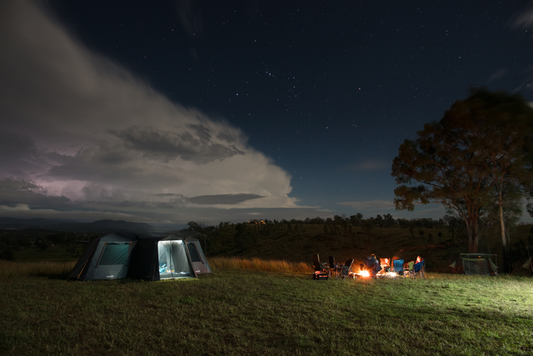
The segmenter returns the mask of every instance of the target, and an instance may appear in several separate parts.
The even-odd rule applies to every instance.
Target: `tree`
[[[500,226],[500,233],[502,242],[503,256],[503,266],[504,272],[511,272],[511,260],[510,251],[511,241],[510,237],[512,228],[516,226],[519,221],[522,214],[522,201],[524,196],[522,192],[522,187],[509,184],[503,184],[503,182],[497,184],[494,193],[494,200],[493,205],[489,211],[488,220],[490,222]]]
[[[358,226],[360,225],[362,220],[363,220],[363,215],[360,213],[358,213],[355,215],[350,216],[350,221],[353,226]]]
[[[475,123],[483,126],[482,142],[474,142],[483,153],[484,161],[484,170],[487,170],[496,181],[492,193],[492,205],[496,207],[500,228],[504,261],[510,261],[509,249],[510,245],[510,227],[518,221],[522,211],[520,203],[533,179],[528,160],[528,154],[531,150],[531,127],[533,123],[533,110],[520,95],[510,95],[504,92],[493,92],[483,89],[474,92],[458,109],[468,113]],[[455,115],[452,119],[463,120],[462,115]],[[505,272],[510,272],[507,262],[504,266]],[[450,124],[458,125],[458,122],[450,122]]]
[[[189,230],[191,230],[204,234],[208,234],[216,229],[214,226],[208,226],[204,223],[202,222],[198,223],[193,221],[191,221],[186,224],[189,226]],[[223,223],[222,222],[220,226],[221,228]]]
[[[440,121],[426,124],[422,131],[417,132],[418,137],[415,141],[407,140],[399,147],[399,155],[393,160],[392,173],[399,185],[395,190],[395,204],[397,209],[405,209],[412,211],[417,204],[440,203],[451,210],[465,221],[468,238],[468,252],[477,252],[479,241],[479,220],[484,216],[494,197],[491,193],[498,184],[517,185],[519,173],[525,171],[522,158],[524,141],[521,137],[531,131],[527,128],[533,117],[531,113],[533,111],[521,97],[509,95],[505,93],[491,93],[484,89],[473,92],[467,99],[456,101]],[[513,168],[506,170],[504,163],[508,161]],[[515,121],[521,123],[515,126]]]
[[[386,228],[387,227],[392,227],[396,225],[397,225],[397,223],[395,219],[393,218],[391,214],[385,214],[383,218],[384,218]]]

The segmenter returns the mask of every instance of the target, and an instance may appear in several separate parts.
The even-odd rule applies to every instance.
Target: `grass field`
[[[295,264],[233,259],[212,259],[214,273],[195,280],[148,282],[127,280],[94,282],[79,282],[65,281],[64,264],[2,262],[0,269],[0,354],[7,355],[413,355],[533,355],[533,279],[523,277],[476,277],[429,274],[427,279],[368,280],[340,280],[314,281]]]

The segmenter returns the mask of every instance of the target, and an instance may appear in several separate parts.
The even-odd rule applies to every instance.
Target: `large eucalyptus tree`
[[[468,99],[456,101],[440,121],[426,124],[423,130],[417,132],[417,140],[407,140],[400,146],[398,156],[393,160],[392,173],[399,185],[395,190],[395,204],[397,209],[413,210],[416,204],[440,203],[452,210],[465,221],[468,234],[468,252],[477,252],[479,240],[479,224],[481,219],[494,202],[495,196],[499,199],[497,203],[501,207],[502,241],[507,251],[508,242],[504,234],[503,210],[505,206],[504,195],[505,187],[512,186],[517,190],[531,182],[530,168],[524,153],[530,143],[531,129],[533,122],[533,110],[521,96],[481,89],[472,92]]]

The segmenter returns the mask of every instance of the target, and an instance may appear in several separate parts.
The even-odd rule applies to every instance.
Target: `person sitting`
[[[375,255],[373,253],[371,256],[366,258],[365,261],[365,268],[369,273],[371,277],[375,277],[378,272],[381,271],[382,268],[379,263]]]

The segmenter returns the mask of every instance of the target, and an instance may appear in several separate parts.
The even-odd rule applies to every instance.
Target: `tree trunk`
[[[471,253],[478,253],[479,237],[477,229],[477,227],[476,225],[472,232],[470,233],[469,234],[469,241],[468,252]]]
[[[510,272],[509,259],[509,247],[507,242],[508,238],[506,232],[504,219],[503,206],[503,201],[501,189],[500,188],[499,195],[499,203],[500,225],[501,233],[503,252],[503,264],[504,272],[506,273]]]
[[[477,217],[473,217],[469,221],[464,217],[468,234],[468,253],[478,253],[479,235]],[[473,214],[470,214],[471,218]]]

